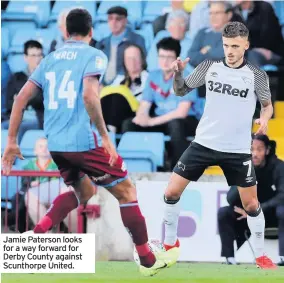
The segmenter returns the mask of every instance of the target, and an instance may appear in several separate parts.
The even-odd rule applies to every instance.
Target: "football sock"
[[[179,199],[175,200],[167,200],[165,196],[164,195],[165,207],[164,216],[165,232],[165,236],[164,243],[167,245],[171,246],[175,245],[177,238],[177,233],[178,223],[180,211]]]
[[[235,258],[233,257],[228,257],[230,258],[226,258],[227,262],[228,263],[234,265],[236,265],[237,264]]]
[[[256,258],[260,257],[264,255],[264,240],[265,220],[264,215],[260,206],[259,206],[256,212],[247,212],[247,222],[251,233],[252,243],[255,255]]]
[[[79,203],[79,201],[76,195],[73,191],[69,191],[71,192],[67,192],[60,195],[54,200],[46,214],[38,223],[35,227],[34,229],[34,233],[46,233],[49,229],[58,224],[65,219],[69,212],[78,207]]]
[[[148,243],[148,237],[145,219],[141,213],[137,200],[129,203],[124,204],[120,204],[120,210],[123,223],[126,228],[131,236],[136,248],[137,252],[139,256],[141,265],[146,267],[150,267],[154,265],[156,260],[155,256],[150,250]]]

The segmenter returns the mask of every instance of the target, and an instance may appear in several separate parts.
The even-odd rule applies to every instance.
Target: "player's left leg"
[[[237,186],[239,192],[243,207],[247,214],[247,221],[251,234],[257,266],[268,269],[275,268],[276,266],[268,257],[264,255],[264,242],[265,220],[257,195],[256,177],[250,154],[223,153],[219,153],[220,166],[224,172],[226,178],[229,186]]]

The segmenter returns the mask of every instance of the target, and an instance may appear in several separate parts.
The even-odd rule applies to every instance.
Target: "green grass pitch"
[[[2,274],[2,283],[29,283],[33,282],[48,283],[95,283],[93,282],[108,283],[118,282],[125,283],[147,282],[164,283],[175,282],[182,283],[184,282],[189,283],[261,283],[284,283],[284,267],[280,268],[276,270],[266,271],[258,269],[253,265],[248,265],[230,266],[219,264],[191,263],[180,263],[172,267],[161,272],[155,276],[149,278],[143,277],[138,273],[136,264],[132,262],[98,262],[96,265],[96,274]]]

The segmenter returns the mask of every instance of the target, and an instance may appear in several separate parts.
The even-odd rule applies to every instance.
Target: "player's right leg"
[[[214,159],[213,152],[211,150],[193,142],[185,151],[176,165],[165,192],[164,198],[165,204],[164,218],[165,228],[165,237],[164,244],[165,248],[173,253],[176,257],[175,262],[179,256],[179,241],[177,237],[178,222],[180,211],[179,201],[182,194],[184,190],[190,181],[197,181],[203,173],[206,168],[214,163],[213,160]]]
[[[130,233],[140,259],[140,272],[145,276],[151,276],[157,273],[162,269],[167,267],[167,263],[172,259],[165,256],[164,258],[160,259],[153,254],[150,249],[148,243],[148,236],[146,224],[145,219],[141,212],[137,199],[136,190],[134,185],[129,178],[125,179],[113,186],[106,185],[109,191],[118,200],[120,207],[121,217],[124,225]]]

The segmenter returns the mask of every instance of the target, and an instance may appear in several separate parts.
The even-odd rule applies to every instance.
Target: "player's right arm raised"
[[[100,99],[99,88],[99,81],[97,77],[94,76],[84,77],[84,82],[83,97],[85,106],[91,120],[95,125],[98,131],[102,138],[102,145],[109,154],[110,156],[110,165],[114,165],[118,157],[117,153],[112,143],[111,143],[103,117]]]
[[[195,88],[199,87],[204,84],[205,84],[205,77],[207,72],[209,68],[212,64],[212,61],[206,60],[201,63],[195,68],[191,74],[184,79],[182,73],[186,65],[189,61],[189,58],[186,58],[183,62],[180,58],[176,58],[178,59],[172,63],[172,68],[174,71],[174,89],[177,96],[183,96]]]

